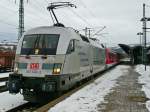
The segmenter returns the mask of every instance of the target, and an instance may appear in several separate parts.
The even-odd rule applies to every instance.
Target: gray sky
[[[96,31],[100,29],[97,29],[103,26],[106,26],[105,30],[104,30],[100,33],[108,33],[102,36],[104,37],[99,36],[98,38],[103,42],[111,44],[123,43],[126,44],[139,43],[139,38],[136,34],[141,31],[142,31],[142,23],[139,21],[142,17],[142,4],[145,3],[150,6],[150,0],[67,0],[73,3],[78,7],[76,8],[70,8],[58,9],[55,11],[58,18],[60,22],[69,27],[80,30],[86,27],[90,27],[95,28],[95,32]],[[15,5],[15,0],[0,0],[0,41],[5,39],[11,41],[13,41],[17,39],[18,31],[18,1],[20,0],[16,0],[16,4]],[[50,1],[56,2],[61,1],[63,0],[30,0],[27,4],[26,0],[24,0],[25,2],[25,30],[38,26],[52,25],[53,24],[50,16],[49,13],[46,8],[48,6],[48,2],[52,2]],[[150,8],[148,5],[146,8],[146,14],[149,18],[150,16]],[[150,39],[147,40],[150,41]]]

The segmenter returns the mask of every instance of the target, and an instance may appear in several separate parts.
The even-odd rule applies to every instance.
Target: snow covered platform
[[[150,100],[149,102],[150,94],[150,67],[146,68],[149,70],[146,72],[144,72],[144,66],[140,65],[134,67],[125,65],[120,65],[111,70],[96,80],[92,83],[75,93],[65,100],[59,103],[50,109],[49,112],[149,112],[150,110]]]
[[[94,81],[90,84],[75,93],[61,102],[57,104],[53,107],[49,109],[49,112],[149,112],[150,110],[150,66],[147,67],[147,71],[144,71],[144,66],[142,65],[134,66],[120,65],[107,72],[96,80]],[[2,92],[4,93],[0,93],[0,112],[5,111],[9,109],[24,103],[27,101],[24,101],[22,95],[18,94],[16,95],[12,95],[7,92]],[[7,76],[7,73],[2,75]]]
[[[107,95],[104,98],[104,102],[106,103],[99,104],[99,111],[97,112],[149,112],[148,109],[148,105],[146,109],[146,101],[149,99],[146,96],[144,91],[142,91],[142,87],[146,84],[140,84],[139,80],[141,79],[141,75],[146,76],[150,82],[150,77],[147,77],[146,74],[142,74],[144,73],[142,69],[142,65],[140,66],[132,67],[128,68],[128,70],[123,69],[122,72],[124,72],[124,75],[123,75],[117,79],[117,86],[112,88],[112,92]],[[141,71],[141,74],[137,72],[140,71]],[[145,79],[144,76],[143,79]],[[149,74],[150,76],[150,71]],[[150,69],[149,67],[148,69]]]

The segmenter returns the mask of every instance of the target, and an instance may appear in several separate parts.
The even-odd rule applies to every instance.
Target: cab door
[[[79,51],[79,45],[78,47],[79,41],[74,39],[72,40],[70,40],[66,54],[65,63],[64,64],[63,73],[66,74],[72,74],[79,73],[79,65],[80,65],[78,53]]]

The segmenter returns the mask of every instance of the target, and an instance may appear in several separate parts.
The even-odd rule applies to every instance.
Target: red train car
[[[0,72],[5,72],[3,71],[11,70],[12,67],[13,69],[13,64],[15,57],[15,47],[14,49],[15,45],[11,46],[10,45],[8,46],[4,45],[6,46],[2,45],[4,46],[0,45]]]
[[[119,62],[119,57],[117,53],[112,50],[108,48],[106,48],[106,58],[105,62],[107,65],[111,65],[116,64]]]

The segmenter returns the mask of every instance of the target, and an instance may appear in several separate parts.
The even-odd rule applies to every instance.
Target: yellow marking
[[[39,49],[35,49],[35,54],[38,54],[39,53]]]

